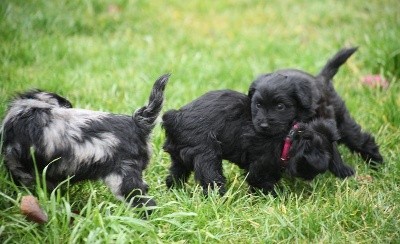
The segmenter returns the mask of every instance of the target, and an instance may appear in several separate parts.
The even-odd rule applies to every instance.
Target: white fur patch
[[[104,183],[108,186],[111,191],[116,197],[116,198],[120,200],[124,200],[124,198],[122,195],[120,190],[123,178],[122,176],[114,173],[109,175],[103,179]]]
[[[3,130],[4,125],[10,121],[12,121],[18,119],[20,114],[27,112],[27,110],[31,109],[32,107],[39,108],[54,108],[55,106],[46,102],[34,99],[19,99],[21,100],[16,100],[12,102],[7,114],[2,123],[2,127],[1,129]]]
[[[43,135],[43,145],[45,149],[45,153],[48,158],[52,158],[57,150],[67,148],[71,148],[75,160],[74,165],[69,165],[68,174],[73,174],[82,164],[102,161],[104,159],[113,155],[115,149],[120,142],[120,140],[110,132],[98,132],[95,137],[85,138],[81,129],[90,127],[90,123],[108,115],[107,113],[80,109],[58,108],[53,110],[53,118],[50,124],[44,128]]]
[[[45,92],[42,92],[35,94],[35,98],[40,101],[42,101],[50,105],[57,106],[59,106],[57,99],[56,99],[51,95]]]

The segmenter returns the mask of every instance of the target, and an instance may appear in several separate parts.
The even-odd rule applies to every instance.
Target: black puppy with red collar
[[[355,52],[355,48],[340,50],[325,66],[317,77],[298,70],[288,69],[261,76],[251,84],[248,95],[229,90],[213,91],[206,94],[177,110],[167,111],[163,117],[163,126],[167,135],[164,150],[170,154],[172,162],[166,184],[170,187],[186,181],[193,170],[196,180],[202,187],[206,195],[209,187],[218,186],[220,194],[224,194],[226,181],[222,171],[222,160],[225,159],[234,163],[244,170],[247,175],[246,180],[252,189],[259,189],[265,192],[272,192],[275,184],[282,178],[282,151],[285,147],[284,141],[294,122],[307,123],[319,117],[327,130],[310,137],[299,136],[294,138],[288,168],[290,174],[311,180],[315,175],[328,169],[336,176],[342,178],[354,175],[354,170],[343,163],[335,142],[338,138],[329,136],[339,131],[341,137],[339,142],[343,142],[352,150],[358,152],[365,158],[378,163],[382,162],[382,158],[372,136],[361,131],[361,127],[351,118],[343,102],[334,90],[331,81],[341,65]],[[315,151],[314,141],[324,143],[324,151],[329,157],[310,161],[300,153],[311,153]],[[312,122],[305,129],[307,135],[318,131],[319,127]],[[326,119],[335,121],[332,126],[322,121]],[[317,164],[323,162],[318,165],[305,165],[308,163]]]

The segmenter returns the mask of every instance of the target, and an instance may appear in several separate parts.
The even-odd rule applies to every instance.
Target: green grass
[[[357,176],[346,180],[335,179],[329,172],[310,182],[285,178],[278,185],[278,197],[249,193],[241,171],[234,164],[224,163],[229,189],[224,197],[212,196],[204,198],[192,178],[185,189],[167,190],[164,183],[170,161],[162,146],[165,137],[160,127],[156,127],[153,134],[153,158],[144,176],[158,204],[156,212],[147,220],[142,220],[137,213],[113,197],[106,187],[98,182],[84,183],[47,193],[40,187],[32,190],[49,216],[49,222],[43,226],[26,221],[19,211],[19,202],[22,196],[29,193],[27,189],[16,187],[10,178],[0,157],[0,242],[5,243],[186,243],[265,243],[276,242],[317,243],[398,243],[400,239],[400,166],[399,162],[400,136],[400,84],[400,16],[398,12],[400,5],[398,0],[344,1],[325,0],[321,1],[291,0],[255,1],[143,1],[37,0],[16,1],[2,0],[0,4],[0,119],[4,115],[8,100],[17,92],[34,87],[59,93],[71,100],[75,107],[129,114],[146,102],[153,81],[164,72],[172,73],[166,92],[165,110],[180,107],[209,90],[228,88],[245,92],[253,78],[262,73],[285,67],[293,67],[316,73],[340,47],[353,45],[360,46],[359,50],[340,71],[335,79],[335,86],[346,102],[354,118],[367,130],[375,135],[386,163],[377,172],[368,168],[357,155],[353,155],[344,147],[340,147],[344,160],[357,169]],[[360,81],[363,75],[381,74],[390,81],[389,89],[377,89],[363,86]]]

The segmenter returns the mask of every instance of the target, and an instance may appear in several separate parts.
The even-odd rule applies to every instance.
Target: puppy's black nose
[[[261,123],[259,126],[261,127],[259,128],[266,129],[270,126],[269,125],[268,123]]]

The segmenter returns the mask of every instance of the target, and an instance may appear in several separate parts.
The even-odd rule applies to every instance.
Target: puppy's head
[[[18,99],[31,99],[45,103],[54,106],[59,107],[72,108],[72,106],[71,102],[66,99],[67,98],[62,97],[57,94],[49,92],[38,90],[34,89],[36,90],[31,90],[24,93],[18,95]]]
[[[251,100],[252,121],[257,132],[272,135],[286,133],[294,121],[307,121],[315,114],[316,102],[319,98],[319,94],[315,84],[315,78],[312,76],[299,70],[287,69],[268,74],[263,75],[257,78],[250,86],[248,95]]]
[[[333,142],[337,141],[340,138],[334,120],[326,120],[319,119],[306,123],[299,123],[298,129],[295,131],[291,148],[289,152],[288,171],[290,175],[308,180],[312,180],[316,176],[328,170],[329,164],[332,159],[333,149]]]

